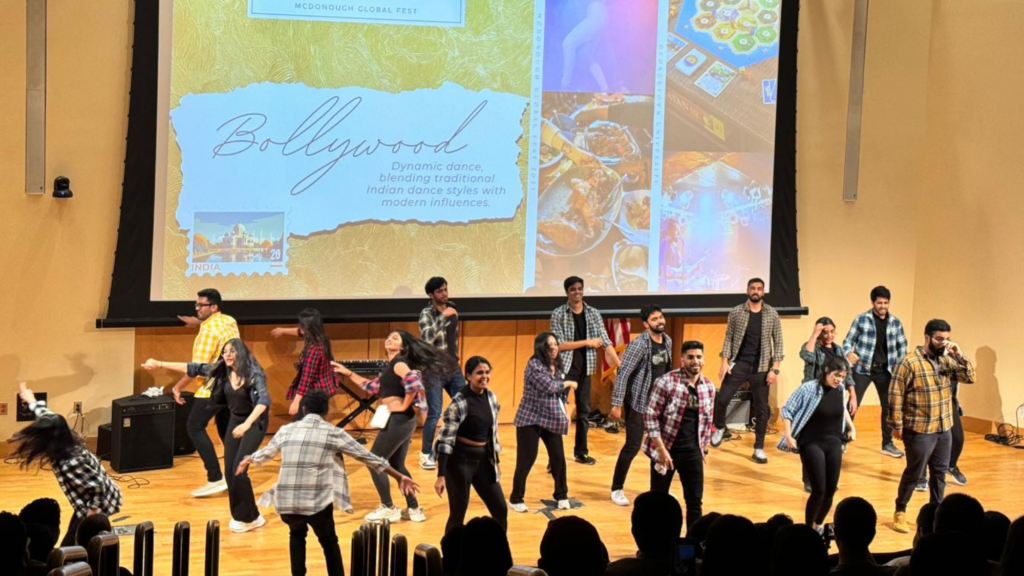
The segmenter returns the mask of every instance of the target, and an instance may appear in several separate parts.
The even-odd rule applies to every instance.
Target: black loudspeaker
[[[181,392],[180,397],[185,402],[183,405],[175,404],[174,413],[174,433],[173,456],[179,456],[190,455],[196,451],[187,431],[187,426],[188,418],[194,403],[194,393],[190,392]]]
[[[99,425],[98,430],[96,455],[99,460],[109,460],[110,456],[111,434],[112,430],[110,424]]]
[[[133,396],[114,400],[112,404],[111,445],[110,463],[113,470],[119,473],[168,468],[173,467],[173,446],[176,403],[171,395],[164,395],[159,397]]]

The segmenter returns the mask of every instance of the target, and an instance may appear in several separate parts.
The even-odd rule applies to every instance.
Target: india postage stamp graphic
[[[211,212],[194,212],[192,228],[189,233],[190,241],[187,275],[269,274],[286,274],[287,246],[286,216],[284,212],[251,212],[209,211]]]

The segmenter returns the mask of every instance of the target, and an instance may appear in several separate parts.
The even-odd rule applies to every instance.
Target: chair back
[[[432,545],[423,543],[417,546],[414,553],[413,566],[413,576],[443,576],[443,565],[440,551]]]
[[[535,567],[520,565],[516,565],[508,570],[507,576],[547,576],[547,573],[542,569]]]
[[[173,539],[172,562],[172,576],[188,576],[189,572],[190,546],[190,524],[186,521],[180,521],[175,524]]]
[[[353,532],[351,543],[351,572],[353,576],[366,576],[365,560],[366,542],[366,538],[363,524],[363,526]]]
[[[82,562],[75,562],[52,569],[48,572],[47,576],[92,576],[92,571],[90,566],[86,562]]]
[[[64,546],[55,549],[50,552],[47,558],[47,569],[51,571],[69,564],[77,562],[88,562],[87,550],[81,546]]]
[[[137,525],[134,536],[135,537],[134,548],[134,568],[133,572],[134,576],[153,576],[154,540],[154,524],[149,521],[145,521]]]
[[[391,546],[391,559],[390,557],[391,573],[387,576],[407,576],[408,572],[408,543],[406,537],[400,534],[396,534],[392,537]]]
[[[119,576],[119,539],[117,535],[109,533],[101,533],[91,539],[87,547],[87,551],[93,576]]]
[[[380,576],[389,576],[390,543],[391,539],[390,534],[390,521],[385,519],[378,525],[376,538],[377,548],[375,552],[378,557],[378,569],[377,574]]]
[[[219,554],[220,548],[219,544],[220,528],[220,524],[217,519],[208,520],[206,534],[206,543],[204,572],[205,576],[219,576]]]

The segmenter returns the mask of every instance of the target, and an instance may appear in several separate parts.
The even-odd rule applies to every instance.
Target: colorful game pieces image
[[[692,49],[684,55],[675,65],[676,69],[687,76],[692,76],[695,71],[706,61],[707,57],[701,52],[695,49]]]
[[[719,62],[715,62],[695,81],[695,85],[714,97],[718,97],[722,92],[732,81],[736,77],[737,71]]]

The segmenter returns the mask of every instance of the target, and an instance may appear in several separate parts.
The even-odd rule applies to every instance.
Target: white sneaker
[[[611,499],[613,503],[619,506],[629,506],[630,502],[624,494],[624,490],[616,490],[611,492]]]
[[[525,513],[529,511],[528,506],[524,503],[510,503],[510,506],[513,511],[520,513]]]
[[[426,518],[422,506],[417,508],[408,508],[402,512],[401,516],[403,520],[409,520],[415,522],[425,522]]]
[[[214,495],[223,492],[227,490],[226,480],[222,478],[221,480],[214,482],[208,482],[190,493],[194,497],[205,497]]]
[[[229,523],[229,527],[232,532],[241,533],[246,532],[260,528],[266,524],[265,518],[261,515],[254,521],[246,523],[233,520]]]
[[[386,519],[393,523],[401,520],[402,516],[401,510],[394,506],[389,507],[382,504],[378,509],[364,516],[364,519],[369,522],[381,522]]]
[[[716,430],[712,432],[711,441],[711,446],[716,448],[720,446],[723,440],[724,434],[724,430]]]
[[[436,462],[431,454],[427,454],[421,453],[419,460],[419,465],[421,469],[428,470],[432,470],[436,469]]]
[[[569,500],[565,499],[567,500],[558,500],[557,505],[557,509],[560,510],[567,510],[571,509],[571,506]]]
[[[763,449],[755,449],[752,455],[752,459],[757,463],[761,464],[765,464],[769,461]]]

